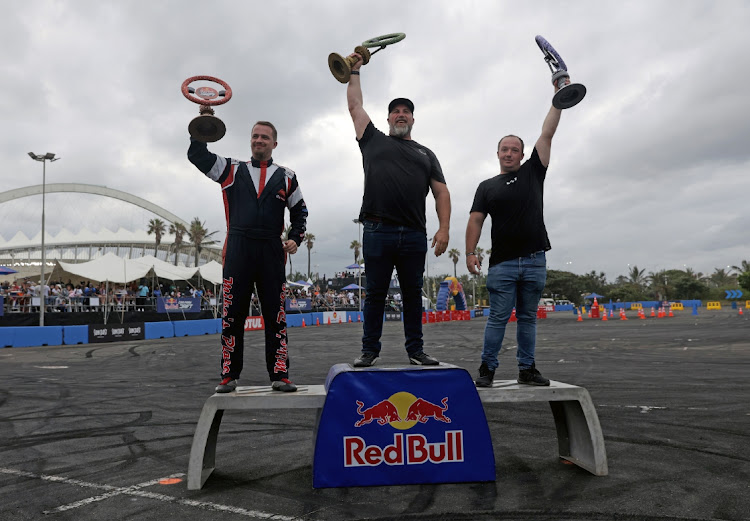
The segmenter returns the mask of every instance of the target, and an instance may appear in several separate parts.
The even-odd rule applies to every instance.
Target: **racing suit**
[[[284,209],[289,208],[291,228],[288,238],[301,245],[306,229],[307,209],[294,172],[269,160],[242,162],[235,159],[220,157],[208,151],[206,143],[191,139],[188,155],[189,160],[208,177],[221,185],[228,231],[223,252],[223,287],[221,377],[238,379],[243,367],[244,339],[244,324],[248,314],[254,283],[257,287],[265,328],[265,344],[267,368],[271,382],[288,378],[289,363],[285,309],[285,269],[286,259],[281,238],[284,227]]]

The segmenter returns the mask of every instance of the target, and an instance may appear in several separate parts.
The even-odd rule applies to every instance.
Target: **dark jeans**
[[[426,233],[407,227],[363,220],[363,251],[366,273],[366,296],[363,312],[364,318],[362,344],[362,351],[379,354],[381,347],[380,338],[382,334],[385,301],[394,267],[396,268],[403,305],[403,317],[406,351],[410,356],[423,351],[422,316],[422,303],[421,299],[427,242]]]

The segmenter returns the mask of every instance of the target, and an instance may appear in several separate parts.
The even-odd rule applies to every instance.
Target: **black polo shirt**
[[[387,223],[406,226],[419,230],[426,231],[426,197],[430,189],[430,180],[446,183],[441,168],[435,155],[432,151],[416,142],[386,135],[374,127],[373,123],[369,122],[359,143],[362,154],[365,179],[363,201],[360,213],[360,219],[375,218]]]

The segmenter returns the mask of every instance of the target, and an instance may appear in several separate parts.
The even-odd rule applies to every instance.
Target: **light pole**
[[[361,264],[358,269],[358,282],[359,290],[358,288],[359,298],[358,296],[359,309],[360,313],[362,311],[361,292],[361,275],[362,269]],[[358,242],[362,248],[361,237],[361,221],[357,218],[353,219],[353,223],[358,224]],[[359,259],[355,259],[355,263],[359,265]]]
[[[45,267],[46,261],[45,238],[45,217],[46,175],[46,161],[53,162],[61,158],[55,158],[55,154],[49,152],[44,155],[29,152],[28,155],[33,159],[43,163],[43,187],[41,237],[41,251],[42,259],[41,264],[40,289],[40,309],[39,326],[44,326],[44,316],[46,304],[45,293]]]

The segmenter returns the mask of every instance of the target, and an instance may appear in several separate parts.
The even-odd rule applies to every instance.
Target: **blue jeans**
[[[426,233],[407,227],[363,220],[363,254],[366,272],[366,295],[363,313],[364,318],[362,344],[362,351],[379,354],[381,347],[380,338],[382,334],[385,301],[394,267],[396,268],[402,296],[405,343],[406,351],[410,356],[423,351],[422,316],[422,303],[421,299],[427,242]]]
[[[526,256],[499,263],[490,267],[488,271],[487,283],[490,299],[490,312],[485,330],[482,359],[492,371],[498,367],[498,354],[501,349],[507,323],[515,304],[517,321],[517,338],[518,346],[516,356],[519,370],[530,368],[534,362],[536,335],[536,318],[538,306],[546,281],[546,256],[543,251]]]

